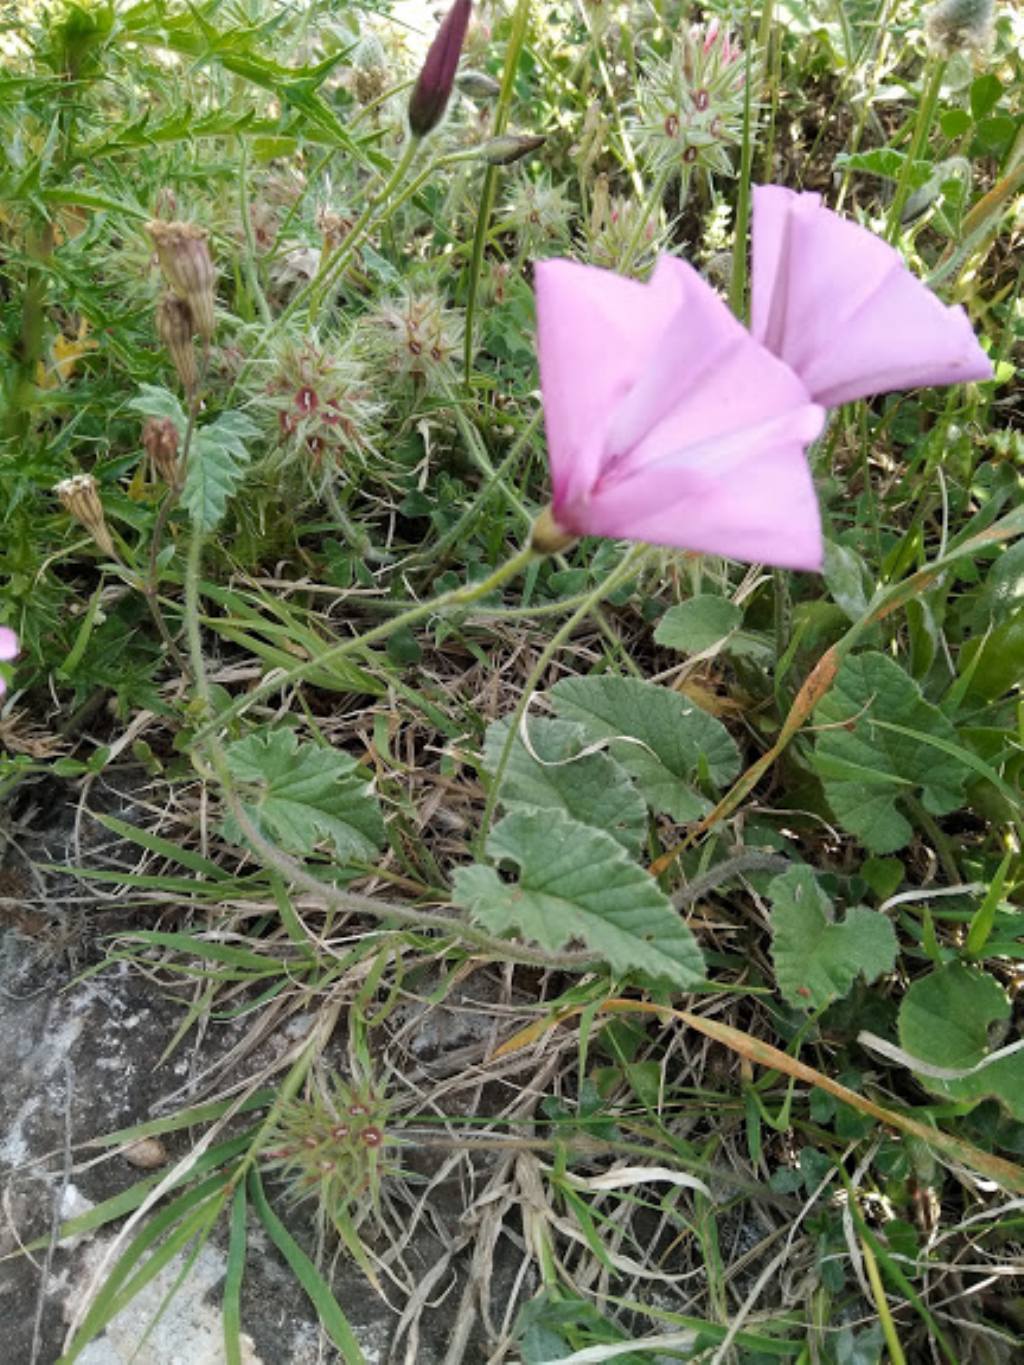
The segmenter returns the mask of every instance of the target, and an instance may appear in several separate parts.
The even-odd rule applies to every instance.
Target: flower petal
[[[597,481],[557,512],[560,523],[578,534],[596,534],[650,541],[739,559],[802,568],[820,568],[822,547],[818,506],[803,448],[823,427],[824,410],[811,403],[801,382],[788,367],[757,343],[696,271],[682,261],[664,257],[654,277],[662,291],[671,291],[679,302],[643,372],[608,417]]]
[[[759,423],[673,451],[617,481],[609,480],[592,496],[585,509],[586,533],[667,545],[741,560],[797,569],[820,570],[823,551],[818,503],[805,453],[806,444],[820,432],[825,416],[823,409],[807,403]]]
[[[0,661],[9,661],[14,659],[19,651],[19,643],[15,632],[6,626],[0,626]]]
[[[819,195],[796,193],[775,185],[754,189],[752,334],[796,371],[815,400],[828,406],[891,390],[991,378],[992,366],[977,342],[963,307],[947,307],[907,269],[900,254],[872,233],[822,207]]]
[[[605,425],[610,412],[643,372],[677,304],[672,289],[639,282],[568,260],[539,261],[535,269],[540,373],[555,508],[584,494],[598,478]]]

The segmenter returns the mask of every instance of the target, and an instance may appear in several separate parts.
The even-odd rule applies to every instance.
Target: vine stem
[[[579,623],[612,591],[635,574],[649,547],[635,544],[595,589],[586,596],[579,606],[553,636],[540,655],[524,684],[520,700],[513,714],[507,735],[490,785],[474,852],[479,859],[484,860],[486,841],[494,815],[504,774],[525,713],[535,690],[551,660]]]
[[[214,732],[238,717],[253,704],[320,669],[330,666],[392,636],[395,632],[411,626],[440,611],[472,605],[521,572],[539,556],[529,544],[480,582],[462,585],[416,605],[363,633],[330,647],[326,651],[287,670],[275,673],[208,721],[195,735],[196,742],[204,741]],[[198,631],[199,618],[198,605],[199,565],[201,558],[193,565],[194,544],[186,573],[186,609],[190,627]],[[190,592],[195,598],[190,602]]]
[[[600,965],[600,958],[584,952],[552,953],[497,938],[462,919],[426,912],[341,890],[317,878],[303,864],[268,840],[250,819],[239,797],[226,753],[216,733],[210,729],[203,743],[212,773],[221,786],[227,804],[244,837],[261,862],[330,907],[344,913],[366,914],[407,928],[436,932],[468,941],[476,948],[509,960],[540,968],[582,970]],[[197,692],[208,713],[212,708],[212,696],[202,648],[199,606],[199,589],[204,537],[198,529],[191,536],[185,583],[186,630],[193,676]],[[494,574],[488,582],[526,561],[535,553],[527,548]]]

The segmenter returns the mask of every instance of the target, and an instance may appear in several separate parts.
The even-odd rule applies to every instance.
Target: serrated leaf
[[[259,435],[256,425],[242,413],[227,412],[205,427],[195,430],[188,462],[182,502],[197,527],[204,532],[214,530],[224,517],[228,502],[239,486],[251,457],[245,442]]]
[[[310,853],[321,841],[330,840],[340,858],[371,859],[384,839],[383,821],[370,783],[358,771],[356,762],[349,754],[299,741],[292,730],[252,734],[227,746],[228,765],[239,787],[245,811],[256,826],[291,852]],[[228,836],[239,843],[245,840],[230,817],[226,822]]]
[[[892,969],[899,947],[890,921],[879,912],[861,907],[848,909],[844,922],[835,923],[832,905],[809,868],[797,867],[773,879],[767,891],[772,904],[771,923],[773,937],[772,954],[779,991],[790,1004],[806,1009],[819,1008],[846,995],[859,973],[869,982]]]
[[[934,814],[947,814],[963,803],[963,784],[970,771],[966,765],[950,754],[874,723],[878,721],[901,725],[951,743],[958,741],[955,729],[939,709],[925,701],[916,683],[892,660],[879,653],[866,653],[846,658],[831,689],[816,708],[814,720],[820,728],[816,739],[815,766],[823,781],[826,797],[839,823],[875,854],[889,853],[907,845],[914,830],[896,805],[901,792],[919,793],[923,805]]]
[[[977,1066],[990,1052],[989,1027],[1010,1018],[1011,1004],[1001,985],[988,973],[961,963],[950,963],[911,984],[900,1006],[898,1021],[899,1044],[907,1053],[925,1063],[961,1071]],[[955,1100],[978,1101],[994,1097],[1017,1121],[1024,1121],[1024,1051],[1018,1051],[957,1080],[941,1080],[918,1072],[921,1083],[930,1090]]]
[[[689,928],[653,878],[628,857],[621,845],[610,834],[582,825],[559,811],[514,811],[496,825],[487,843],[489,856],[518,868],[518,881],[505,882],[492,867],[476,865],[456,871],[453,899],[493,934],[515,933],[555,952],[578,940],[619,974],[638,972],[685,990],[704,978],[703,956]]]
[[[552,688],[549,695],[558,714],[583,726],[588,740],[610,739],[609,752],[637,781],[649,805],[681,822],[696,820],[709,809],[708,803],[692,786],[702,770],[717,788],[729,782],[739,771],[739,753],[723,724],[668,689],[634,678],[597,676],[563,679]]]
[[[518,736],[511,751],[500,790],[500,800],[507,809],[558,809],[583,824],[608,832],[631,853],[638,850],[645,834],[647,822],[646,806],[625,770],[606,753],[592,753],[576,758],[585,743],[583,727],[567,721],[539,717],[529,720],[528,737],[535,759]],[[509,721],[501,720],[488,727],[484,752],[484,768],[491,773],[496,772],[509,730]]]
[[[179,438],[184,438],[188,423],[187,415],[176,396],[165,388],[147,384],[140,384],[137,396],[129,400],[127,407],[146,416],[171,420],[178,432]]]
[[[702,594],[671,607],[659,623],[654,638],[658,644],[689,654],[701,653],[721,641],[741,624],[743,617],[742,609],[728,599],[712,594]]]

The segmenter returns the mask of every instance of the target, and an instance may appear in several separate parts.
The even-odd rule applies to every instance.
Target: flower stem
[[[238,717],[253,704],[320,669],[330,666],[392,636],[397,631],[415,624],[441,611],[472,605],[524,570],[537,554],[528,544],[481,582],[464,584],[425,602],[418,604],[361,634],[340,642],[324,652],[285,671],[276,672],[210,720],[195,736],[196,742],[206,739],[210,734]],[[189,575],[186,579],[186,610],[195,619],[189,623],[198,631],[198,610],[189,605]],[[197,583],[193,587],[198,597]]]
[[[526,712],[535,690],[551,660],[578,625],[611,592],[635,574],[640,562],[648,551],[648,547],[634,544],[612,571],[586,596],[579,606],[553,636],[541,654],[523,685],[521,698],[511,719],[508,732],[490,786],[476,842],[476,856],[484,861],[486,842],[497,804],[504,774]]]
[[[911,192],[914,169],[924,149],[933,121],[946,68],[945,60],[937,60],[932,75],[919,105],[910,147],[906,155],[890,208],[887,237],[890,242],[894,242],[899,238],[903,210]]]

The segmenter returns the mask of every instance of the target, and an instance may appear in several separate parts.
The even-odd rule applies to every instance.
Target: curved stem
[[[515,555],[480,582],[460,586],[403,612],[359,635],[338,643],[321,654],[284,671],[275,673],[222,711],[196,734],[196,742],[204,740],[216,729],[221,728],[239,716],[253,704],[320,669],[365,650],[368,646],[390,638],[395,632],[412,625],[440,611],[472,605],[521,572],[537,555],[528,543]],[[198,582],[193,585],[198,595]],[[198,625],[198,610],[194,614]]]
[[[507,735],[490,786],[476,842],[476,851],[479,858],[484,859],[486,841],[497,804],[504,774],[524,716],[535,689],[552,659],[577,626],[608,594],[634,574],[647,551],[647,546],[634,545],[605,579],[587,595],[580,605],[552,637],[538,659],[523,685],[521,697],[513,714]]]
[[[945,60],[938,60],[935,65],[932,75],[918,108],[911,144],[903,164],[890,209],[887,235],[890,242],[896,241],[900,234],[902,213],[911,192],[914,168],[922,153],[932,125],[946,67]]]

